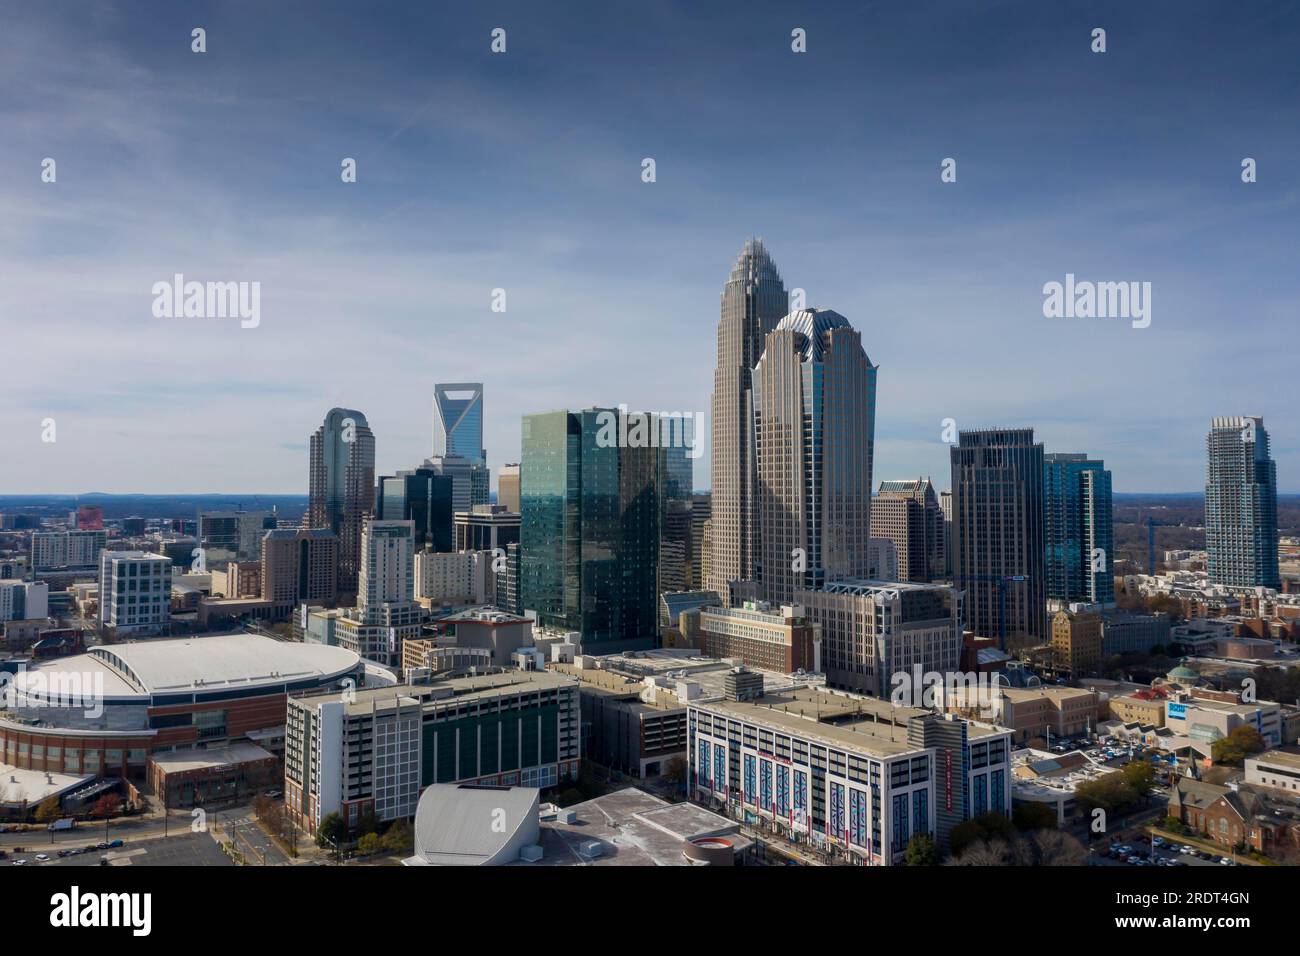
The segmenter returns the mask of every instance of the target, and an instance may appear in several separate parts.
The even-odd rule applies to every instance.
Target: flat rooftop
[[[437,680],[429,684],[395,684],[382,687],[358,689],[346,695],[352,699],[345,702],[348,714],[360,714],[401,704],[408,706],[418,703],[448,704],[511,696],[518,693],[578,686],[577,681],[565,675],[544,671],[523,671],[513,670],[499,673]],[[326,702],[344,701],[345,692],[331,692],[322,694],[312,694],[290,699],[309,707]]]
[[[650,701],[642,700],[640,695],[647,689],[647,685],[635,678],[607,670],[583,668],[567,664],[550,664],[547,669],[576,679],[584,692],[600,695],[627,705],[631,710],[657,711],[661,712],[685,709],[683,705],[670,690],[657,689],[655,699]]]
[[[717,700],[697,703],[708,710],[786,729],[794,733],[829,744],[856,749],[878,757],[886,757],[921,750],[907,740],[907,722],[910,718],[931,713],[917,708],[895,707],[888,702],[870,698],[850,697],[804,688],[797,688],[767,695],[754,701]]]
[[[275,759],[274,755],[254,743],[240,742],[223,747],[166,752],[152,754],[150,759],[167,773],[187,772],[197,770],[214,769],[270,759]]]
[[[685,866],[694,865],[683,853],[684,846],[689,840],[712,836],[725,837],[741,852],[752,842],[740,835],[738,823],[691,803],[671,804],[642,790],[629,788],[569,807],[576,817],[573,823],[567,824],[543,817],[540,830],[540,844],[544,850],[542,859],[534,863],[515,861],[511,866]],[[593,856],[584,853],[581,848],[590,841],[599,843],[599,853]]]
[[[63,794],[95,779],[95,774],[69,774],[19,768],[0,762],[0,804],[22,804],[35,805],[52,796]]]
[[[1283,766],[1300,772],[1300,748],[1294,747],[1282,747],[1259,753],[1248,759],[1255,759],[1276,766]]]

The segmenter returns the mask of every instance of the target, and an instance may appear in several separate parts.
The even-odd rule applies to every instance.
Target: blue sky
[[[1296,323],[1300,289],[1300,14],[1284,3],[880,3],[213,3],[53,3],[12,6],[0,37],[0,374],[9,436],[0,459],[0,492],[305,492],[307,437],[335,404],[363,410],[376,434],[380,471],[414,466],[430,453],[433,383],[483,379],[489,463],[517,460],[521,413],[622,402],[643,410],[708,410],[720,289],[745,237],[763,236],[787,283],[853,322],[880,371],[875,480],[929,474],[948,486],[942,419],[967,427],[1032,425],[1049,451],[1086,451],[1107,459],[1118,491],[1192,491],[1204,484],[1204,434],[1213,415],[1263,414],[1285,492],[1300,490]],[[1120,319],[1044,319],[1042,285],[1065,278],[1152,282],[1152,325],[1141,330]],[[151,286],[179,272],[191,279],[261,282],[261,323],[153,317]],[[507,29],[507,53],[489,53],[490,30]],[[957,159],[957,183],[939,183],[942,158]],[[340,182],[342,158],[358,160],[358,183]],[[208,53],[191,53],[190,30],[206,28]],[[1242,184],[1239,164],[1255,157],[1260,181]],[[792,28],[807,30],[808,53],[790,52]],[[40,182],[42,158],[57,160],[58,183]],[[1090,52],[1090,31],[1107,29],[1107,53]],[[507,289],[507,313],[490,311],[491,289]],[[656,159],[657,183],[641,182],[642,158]],[[57,442],[40,441],[44,418],[56,419]],[[695,484],[708,487],[706,453]]]

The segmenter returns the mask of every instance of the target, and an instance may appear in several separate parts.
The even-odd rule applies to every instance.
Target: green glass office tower
[[[1044,454],[1044,519],[1046,594],[1048,599],[1094,604],[1110,604],[1115,602],[1113,567],[1112,479],[1102,461],[1089,459],[1084,453]]]
[[[1260,417],[1227,416],[1213,419],[1207,439],[1207,478],[1205,495],[1207,570],[1210,582],[1231,587],[1280,587],[1279,575],[1276,466],[1270,456],[1269,436]]]
[[[662,457],[655,417],[611,409],[588,409],[580,411],[558,411],[525,416],[522,423],[520,581],[522,608],[536,611],[540,624],[580,632],[584,648],[594,653],[654,647],[656,631],[657,567],[662,506],[659,474]]]

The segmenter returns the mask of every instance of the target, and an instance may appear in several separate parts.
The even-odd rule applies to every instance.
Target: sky
[[[431,453],[433,383],[483,381],[489,465],[518,461],[521,414],[597,405],[708,413],[721,288],[747,236],[762,236],[790,288],[850,319],[879,371],[875,480],[926,475],[949,487],[944,427],[1032,426],[1047,451],[1084,451],[1106,459],[1118,492],[1191,492],[1204,487],[1205,434],[1214,415],[1263,415],[1284,493],[1300,491],[1296,310],[1300,292],[1300,11],[1286,2],[1051,2],[770,3],[628,2],[505,3],[51,2],[6,5],[0,40],[0,382],[6,437],[0,449],[0,493],[306,493],[308,437],[334,405],[362,410],[376,435],[378,473],[414,467]],[[190,280],[260,283],[260,319],[155,317],[153,285],[180,273]],[[1044,285],[1081,280],[1151,282],[1151,320],[1044,317]],[[709,487],[708,453],[697,460],[696,487]],[[943,159],[956,159],[956,182],[940,182]],[[193,28],[206,30],[206,53],[191,52]],[[1244,157],[1256,160],[1257,182],[1241,182]],[[357,182],[342,182],[342,160],[356,159]],[[494,28],[506,30],[506,52],[490,51]],[[791,51],[793,29],[805,30],[807,53]],[[1106,53],[1092,52],[1095,27],[1106,29]],[[56,182],[42,182],[43,159],[55,159]],[[492,311],[493,289],[506,290],[506,311]],[[643,159],[655,159],[655,182],[642,181]]]

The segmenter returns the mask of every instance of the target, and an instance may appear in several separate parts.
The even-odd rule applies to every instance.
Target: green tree
[[[918,833],[910,840],[906,850],[906,866],[934,866],[938,864],[940,859],[938,849],[933,839],[926,833]]]
[[[382,845],[385,850],[395,853],[410,851],[414,845],[414,830],[410,821],[401,819],[392,824],[382,839]]]
[[[383,848],[383,842],[381,838],[378,834],[371,832],[362,835],[358,842],[358,852],[364,855],[369,855],[377,853]]]
[[[56,797],[50,797],[38,805],[35,815],[35,818],[38,823],[51,823],[61,818],[62,814],[60,800]]]
[[[1046,804],[1036,803],[1020,803],[1013,808],[1013,824],[1018,831],[1031,831],[1043,829],[1054,829],[1057,825],[1057,812],[1053,807]]]
[[[1236,728],[1226,737],[1212,742],[1212,757],[1214,762],[1239,766],[1243,763],[1245,757],[1262,751],[1265,747],[1262,736],[1253,726],[1244,725]]]
[[[326,815],[322,820],[318,828],[316,836],[316,842],[318,846],[330,846],[337,847],[347,838],[347,828],[340,814],[335,812]]]
[[[368,806],[364,810],[360,815],[357,827],[357,833],[362,835],[377,833],[379,826],[379,822],[372,807]]]

